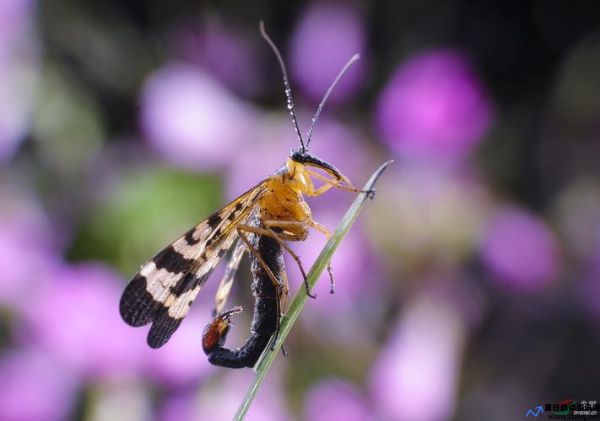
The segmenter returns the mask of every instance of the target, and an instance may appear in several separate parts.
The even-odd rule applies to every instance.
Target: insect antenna
[[[329,87],[319,105],[312,119],[312,122],[310,128],[307,133],[307,141],[306,146],[308,149],[311,139],[312,133],[321,112],[325,104],[333,90],[339,81],[346,72],[351,66],[355,62],[360,59],[360,54],[354,54],[344,66]]]
[[[295,131],[300,142],[302,151],[306,151],[307,149],[302,138],[298,124],[291,90],[285,65],[281,55],[277,47],[266,32],[263,21],[260,21],[259,27],[261,34],[272,49],[279,63],[283,76],[284,86],[287,103],[287,107],[291,115]]]

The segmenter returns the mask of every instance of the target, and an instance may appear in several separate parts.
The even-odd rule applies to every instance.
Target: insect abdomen
[[[270,277],[254,255],[250,253],[251,270],[253,275],[252,291],[255,298],[254,312],[251,327],[252,334],[243,346],[235,350],[228,349],[223,346],[229,329],[229,318],[232,313],[228,312],[216,317],[207,327],[203,336],[203,348],[208,357],[210,363],[230,368],[253,367],[268,344],[271,337],[278,327],[279,319],[278,292]],[[277,279],[280,285],[283,285],[283,273],[285,269],[283,258],[283,250],[275,239],[268,237],[256,235],[252,241],[252,245]]]
[[[278,292],[272,281],[263,267],[254,256],[250,255],[251,269],[253,276],[252,291],[255,298],[254,314],[251,328],[252,332],[271,335],[277,327],[279,317],[277,304]],[[274,238],[263,236],[255,236],[253,243],[254,246],[263,260],[275,276],[280,285],[283,285],[282,273],[285,269],[283,258],[283,251],[279,243]]]

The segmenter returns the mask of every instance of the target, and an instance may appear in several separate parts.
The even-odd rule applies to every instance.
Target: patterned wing
[[[247,218],[256,205],[258,200],[265,191],[264,184],[261,183],[239,197],[190,230],[143,265],[140,270],[130,282],[123,293],[120,303],[120,313],[124,321],[132,326],[141,326],[152,323],[147,339],[150,347],[157,348],[165,344],[187,314],[193,301],[210,274],[238,237],[235,227]]]

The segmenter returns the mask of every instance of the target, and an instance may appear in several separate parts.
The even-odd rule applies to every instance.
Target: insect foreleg
[[[308,169],[304,170],[311,176],[321,181],[325,184],[316,189],[312,193],[308,193],[309,196],[317,196],[321,195],[330,189],[335,187],[339,189],[357,193],[362,192],[362,190],[356,188],[352,184],[348,178],[344,177],[343,180],[338,180],[329,178],[315,171]]]

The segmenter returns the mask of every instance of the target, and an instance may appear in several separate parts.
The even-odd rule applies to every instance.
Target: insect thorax
[[[288,178],[279,176],[273,176],[267,181],[266,192],[260,200],[260,218],[262,221],[269,220],[288,221],[305,222],[311,219],[311,212],[301,192],[291,186]]]

